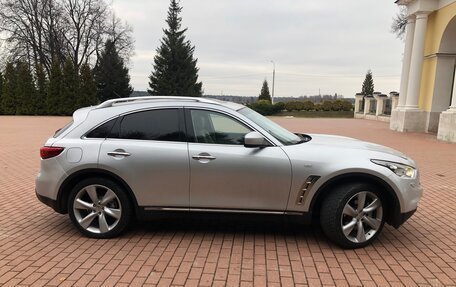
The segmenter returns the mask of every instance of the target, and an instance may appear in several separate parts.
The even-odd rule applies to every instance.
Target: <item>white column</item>
[[[397,96],[393,94],[390,94],[391,104],[391,110],[396,109],[398,105],[398,101],[400,96]]]
[[[405,105],[405,109],[418,109],[418,105],[420,89],[422,69],[424,53],[424,48],[426,32],[427,25],[428,15],[427,13],[417,13],[416,16],[416,21],[413,42],[409,76],[408,82],[406,103]]]
[[[399,100],[397,108],[401,108],[405,105],[406,101],[407,93],[408,81],[410,68],[410,64],[412,51],[414,35],[415,27],[415,17],[416,16],[412,15],[407,18],[406,32],[406,36],[403,59],[402,68],[400,88]]]
[[[365,98],[364,109],[363,114],[364,112],[364,115],[368,114],[370,110],[370,98],[366,97]]]
[[[383,114],[384,106],[384,101],[386,98],[386,97],[379,95],[378,96],[374,96],[374,97],[376,100],[376,116],[382,115]]]
[[[356,94],[355,97],[355,113],[359,113],[361,110],[362,103],[362,99],[363,95]]]
[[[451,104],[449,108],[449,111],[456,112],[456,65],[455,67],[453,83],[453,87],[452,96]]]

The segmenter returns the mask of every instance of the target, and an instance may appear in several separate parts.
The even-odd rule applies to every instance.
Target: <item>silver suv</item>
[[[325,135],[292,133],[243,105],[201,98],[173,97],[139,97],[109,100],[97,106],[78,109],[73,116],[73,121],[58,131],[41,148],[41,169],[36,179],[36,194],[41,201],[60,213],[68,213],[75,226],[86,236],[97,238],[108,238],[120,235],[134,218],[145,218],[152,213],[165,211],[276,214],[296,217],[304,221],[319,220],[323,231],[331,240],[345,248],[355,248],[367,245],[377,237],[385,222],[397,228],[414,213],[422,193],[415,162],[402,153],[386,147],[345,137]]]

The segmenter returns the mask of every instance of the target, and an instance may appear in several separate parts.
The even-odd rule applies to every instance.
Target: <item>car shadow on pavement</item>
[[[316,224],[306,223],[300,218],[296,216],[270,215],[242,214],[200,213],[174,213],[170,214],[160,214],[146,220],[135,221],[129,232],[142,231],[147,233],[152,232],[208,232],[235,233],[239,232],[248,233],[278,233],[284,235],[309,235],[323,237],[320,227]]]

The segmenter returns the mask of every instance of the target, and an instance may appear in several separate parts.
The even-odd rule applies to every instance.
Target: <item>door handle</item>
[[[193,154],[192,159],[199,160],[214,160],[217,158],[213,156],[208,154],[200,154],[198,155],[194,155]]]
[[[131,155],[130,153],[126,152],[117,151],[114,151],[106,153],[110,156],[122,156],[127,157]]]

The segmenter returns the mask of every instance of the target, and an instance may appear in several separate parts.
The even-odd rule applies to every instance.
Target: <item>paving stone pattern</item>
[[[39,168],[39,149],[47,137],[70,120],[64,117],[0,117],[0,286],[184,286],[379,286],[439,286],[456,285],[456,145],[437,141],[435,135],[411,133],[405,134],[390,131],[385,123],[366,120],[276,118],[272,119],[293,131],[345,135],[389,146],[404,152],[416,160],[420,168],[424,194],[417,213],[398,230],[387,226],[374,244],[363,249],[343,250],[327,241],[318,227],[285,222],[277,217],[254,217],[185,216],[156,218],[148,222],[136,222],[124,236],[108,240],[96,240],[82,237],[72,225],[67,215],[58,214],[38,201],[34,193],[34,178]]]

